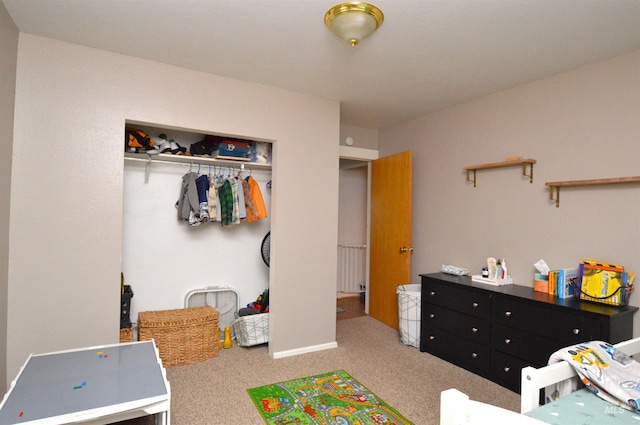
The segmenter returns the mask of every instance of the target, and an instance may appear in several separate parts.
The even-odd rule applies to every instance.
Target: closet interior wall
[[[212,286],[230,286],[238,290],[241,307],[254,300],[269,285],[269,269],[262,260],[260,248],[263,238],[270,229],[270,215],[271,191],[267,184],[271,181],[271,171],[262,169],[242,170],[239,162],[235,168],[204,165],[197,166],[195,156],[193,164],[152,162],[148,180],[145,184],[146,162],[124,160],[123,230],[122,267],[126,284],[131,285],[134,295],[131,301],[131,319],[135,324],[139,311],[183,308],[186,295],[190,290]],[[200,174],[239,172],[242,177],[251,175],[259,185],[269,217],[253,222],[244,221],[234,226],[223,226],[218,222],[204,223],[196,227],[190,227],[188,223],[177,219],[176,203],[179,197],[183,175],[190,171],[198,173],[198,167]],[[187,147],[192,143],[201,140],[202,136],[185,134],[166,130],[167,135],[181,145]],[[145,129],[153,137],[157,131]]]

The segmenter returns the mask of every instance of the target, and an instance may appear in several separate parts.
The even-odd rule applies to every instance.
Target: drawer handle
[[[429,313],[429,318],[433,319],[435,316],[435,314],[431,313],[430,315]]]
[[[511,339],[508,339],[508,338],[504,340],[505,344],[507,344],[507,345],[511,343]]]
[[[472,353],[472,358],[477,358],[478,356],[478,354],[476,353]]]
[[[473,333],[477,333],[478,332],[478,328],[473,327],[472,330]]]
[[[510,317],[512,314],[512,312],[508,311],[506,311],[505,314],[506,317]]]
[[[430,340],[434,340],[435,338],[436,337],[432,335],[430,336],[429,337]]]
[[[428,295],[433,296],[437,293],[434,291],[430,291],[430,294]]]
[[[508,367],[504,367],[503,369],[505,373],[509,373],[510,372],[510,368]]]
[[[580,329],[576,328],[573,329],[573,334],[576,335],[580,334]]]
[[[479,304],[477,302],[473,302],[472,305],[474,308],[477,308]]]

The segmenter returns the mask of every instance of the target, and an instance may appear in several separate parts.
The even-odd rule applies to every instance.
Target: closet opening
[[[129,150],[125,139],[124,181],[123,196],[122,273],[133,294],[130,304],[130,318],[135,340],[138,313],[142,311],[169,310],[185,307],[187,294],[195,290],[213,287],[228,287],[237,292],[238,307],[242,308],[255,301],[269,286],[269,269],[262,257],[262,243],[270,228],[271,194],[271,161],[272,141],[236,136],[230,136],[153,124],[127,122],[126,127],[141,130],[153,139],[158,152],[147,153],[147,149]],[[226,146],[219,145],[210,153],[208,141],[250,142],[248,146],[241,143]],[[238,196],[246,194],[246,183],[252,183],[248,198],[244,200],[244,209],[238,205]],[[250,196],[256,189],[261,198],[262,207]],[[185,184],[197,187],[196,191],[185,193]],[[203,194],[208,197],[204,205],[197,196]],[[212,197],[213,188],[218,189],[217,198]],[[225,195],[221,203],[220,191],[224,191]]]

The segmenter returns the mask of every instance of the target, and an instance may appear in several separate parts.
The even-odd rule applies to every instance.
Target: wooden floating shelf
[[[508,160],[500,162],[490,163],[480,165],[470,166],[464,167],[467,173],[467,181],[473,181],[475,188],[476,186],[476,171],[481,170],[499,168],[518,166],[522,166],[523,172],[523,176],[528,176],[531,184],[533,181],[533,166],[537,161],[534,159],[521,159]],[[527,175],[527,164],[529,165],[530,171]],[[470,172],[472,172],[473,178],[470,178]]]
[[[559,207],[560,187],[579,186],[585,186],[615,184],[640,183],[640,176],[634,176],[630,177],[624,177],[600,179],[582,180],[563,181],[553,182],[546,182],[545,185],[550,187],[550,200],[554,200],[556,203],[556,207]]]

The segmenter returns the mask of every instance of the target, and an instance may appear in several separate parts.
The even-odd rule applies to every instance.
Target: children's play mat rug
[[[299,425],[379,425],[414,425],[343,370],[333,372],[260,387],[247,390],[266,423],[270,425],[294,424]]]

